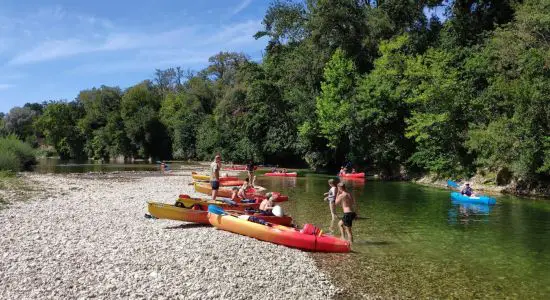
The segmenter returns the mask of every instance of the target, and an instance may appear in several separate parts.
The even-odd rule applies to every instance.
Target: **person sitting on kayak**
[[[471,188],[469,183],[466,183],[464,187],[460,191],[462,195],[467,195],[465,196],[471,197],[473,194],[473,189]]]
[[[354,169],[353,167],[351,173],[354,174],[356,173],[355,167]]]
[[[346,174],[345,170],[346,169],[342,166],[339,172],[339,175],[345,175]]]
[[[233,187],[232,190],[231,200],[236,202],[240,202],[240,199],[238,195],[239,191],[239,188],[237,187]]]
[[[274,200],[273,196],[269,197],[266,197],[261,203],[259,207],[260,214],[268,216],[273,216],[272,210],[273,208],[273,200]]]
[[[237,196],[242,199],[246,199],[246,191],[250,188],[252,187],[249,182],[249,178],[245,178],[243,185],[238,189],[238,193]]]

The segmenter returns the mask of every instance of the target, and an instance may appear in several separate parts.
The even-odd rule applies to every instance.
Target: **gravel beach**
[[[174,221],[144,218],[149,200],[172,204],[180,193],[195,194],[192,187],[187,184],[191,181],[190,172],[180,171],[164,177],[153,173],[126,173],[53,175],[25,174],[24,180],[35,183],[35,192],[29,201],[16,201],[0,212],[0,299],[110,298],[199,299],[331,299],[339,292],[306,252],[280,246],[208,227]]]

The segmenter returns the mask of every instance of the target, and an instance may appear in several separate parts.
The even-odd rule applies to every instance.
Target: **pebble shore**
[[[24,179],[35,184],[35,193],[28,201],[12,203],[8,208],[0,210],[0,299],[78,299],[83,298],[172,299],[332,299],[338,292],[328,276],[318,269],[313,260],[306,252],[260,241],[209,227],[175,221],[150,219],[143,217],[147,211],[147,201],[173,203],[180,193],[196,195],[189,184],[192,180],[189,172],[180,171],[164,176],[153,174],[89,174],[57,175],[25,174]]]

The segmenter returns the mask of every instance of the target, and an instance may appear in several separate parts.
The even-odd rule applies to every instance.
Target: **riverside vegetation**
[[[345,160],[389,178],[410,174],[434,173],[443,176],[470,176],[481,172],[500,185],[512,182],[527,188],[549,181],[550,174],[550,0],[461,0],[453,1],[429,0],[390,1],[327,0],[299,1],[274,1],[265,13],[262,29],[254,37],[267,40],[265,54],[261,62],[252,61],[243,53],[221,52],[212,56],[206,69],[194,72],[178,67],[155,71],[153,80],[146,80],[126,89],[104,86],[81,91],[74,100],[31,103],[12,109],[3,119],[2,132],[15,134],[35,146],[49,145],[63,158],[86,158],[107,160],[114,157],[166,159],[211,159],[212,153],[221,153],[225,160],[239,162],[251,160],[268,163],[282,161],[295,164],[306,164],[315,169],[333,169]],[[441,13],[430,16],[431,8]]]

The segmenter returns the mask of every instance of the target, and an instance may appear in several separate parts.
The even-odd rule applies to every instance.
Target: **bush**
[[[9,170],[14,171],[29,170],[37,163],[35,155],[35,150],[28,144],[23,142],[16,137],[12,135],[5,137],[0,139],[0,170]]]

